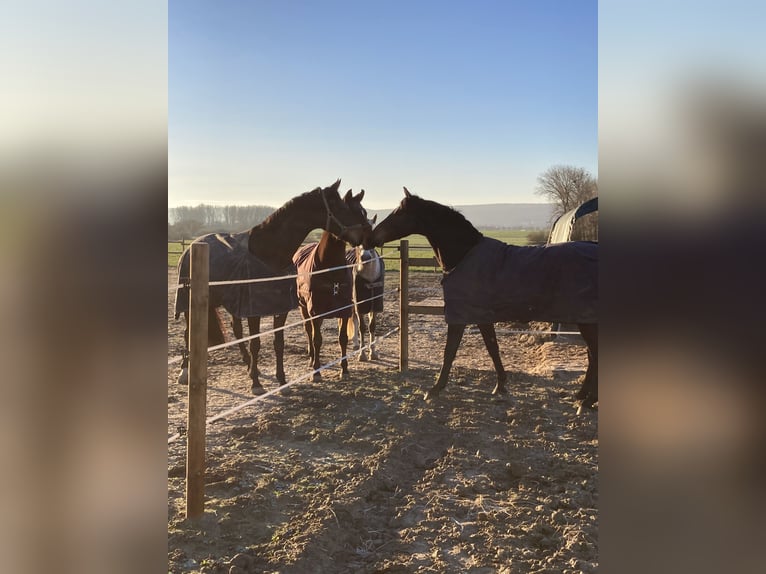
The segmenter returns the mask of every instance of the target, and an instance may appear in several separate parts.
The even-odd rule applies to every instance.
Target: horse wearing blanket
[[[321,367],[320,352],[323,340],[321,330],[323,319],[334,317],[338,318],[338,341],[341,352],[341,379],[347,379],[349,375],[346,353],[348,340],[348,324],[352,314],[352,275],[351,268],[346,266],[345,252],[346,243],[325,230],[318,243],[311,243],[300,248],[293,257],[298,273],[297,283],[299,303],[308,339],[308,350],[311,368],[315,370],[313,377],[315,381],[321,380],[321,374],[317,369]],[[316,272],[330,269],[322,274]]]
[[[358,356],[360,361],[380,359],[376,346],[375,335],[378,313],[383,311],[383,299],[385,276],[385,266],[382,258],[375,249],[363,249],[358,246],[346,252],[346,261],[350,264],[356,263],[353,269],[354,295],[354,304],[353,327],[354,349],[363,349]],[[368,333],[370,347],[369,352],[365,350],[365,331]]]
[[[451,367],[467,324],[477,324],[496,370],[497,384],[492,394],[505,393],[507,377],[500,358],[494,323],[502,321],[545,321],[577,324],[588,348],[588,366],[581,388],[575,397],[586,407],[593,407],[598,400],[597,367],[598,358],[597,309],[598,245],[590,242],[574,242],[538,247],[516,247],[483,236],[462,214],[446,206],[414,196],[404,188],[405,197],[400,204],[363,242],[366,249],[412,234],[421,234],[427,237],[444,272],[442,283],[444,294],[445,315],[448,331],[442,367],[436,382],[426,395],[426,400],[435,397],[446,385]]]
[[[247,231],[235,234],[211,234],[198,238],[194,242],[206,242],[210,247],[210,281],[250,280],[260,278],[275,278],[296,273],[291,257],[311,230],[321,228],[329,231],[357,246],[372,227],[360,203],[364,192],[353,198],[350,190],[342,199],[338,191],[340,179],[327,188],[316,188],[292,199],[269,216],[266,220]],[[296,308],[298,304],[294,277],[283,280],[241,284],[210,286],[208,345],[222,344],[224,340],[216,309],[223,306],[232,316],[232,323],[237,339],[242,337],[242,319],[247,317],[250,335],[259,334],[261,316],[273,315],[275,329],[283,328],[289,310]],[[179,259],[175,309],[176,318],[183,314],[187,322],[184,337],[188,347],[188,328],[190,255],[188,248]],[[250,339],[249,352],[241,342],[240,346],[252,383],[251,392],[256,395],[266,393],[259,381],[258,357],[260,348],[260,338]],[[276,380],[281,383],[286,383],[283,360],[284,352],[284,332],[280,330],[274,334],[274,347],[276,355]],[[179,383],[187,383],[188,357],[184,354]]]

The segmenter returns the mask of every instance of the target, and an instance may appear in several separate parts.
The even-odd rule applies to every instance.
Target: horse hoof
[[[580,416],[583,412],[583,410],[590,411],[596,411],[597,407],[595,406],[595,402],[588,400],[583,400],[578,406],[576,414]]]
[[[313,374],[313,378],[312,378],[314,382],[321,382],[322,380],[322,376],[320,372],[317,372]]]
[[[342,372],[339,378],[339,380],[343,381],[348,380],[350,379],[350,375],[348,371],[344,372]]]
[[[286,378],[286,377],[284,373],[278,373],[276,376],[277,381],[282,385],[287,383]]]
[[[497,386],[492,390],[492,395],[506,395],[507,393],[507,389],[503,386],[502,388],[501,386]]]
[[[181,385],[188,385],[188,369],[184,367],[179,374],[177,379],[177,383]]]
[[[379,360],[380,358],[380,356],[378,352],[374,351],[372,351],[370,355],[370,359],[373,360]]]
[[[358,360],[361,362],[366,362],[368,361],[368,357],[366,351],[362,351],[359,355]]]
[[[251,392],[252,394],[257,396],[262,395],[266,393],[266,390],[259,384],[253,384],[251,388]]]
[[[430,389],[424,396],[425,401],[430,401],[434,399],[438,396],[439,392],[438,390]]]

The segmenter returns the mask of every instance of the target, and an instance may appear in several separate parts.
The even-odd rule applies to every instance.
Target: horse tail
[[[208,310],[208,346],[222,344],[225,342],[224,331],[222,321],[217,309],[217,308],[210,306]]]
[[[355,323],[354,319],[356,314],[356,310],[354,308],[352,311],[352,315],[347,322],[347,336],[349,340],[353,340],[356,332],[355,327]]]

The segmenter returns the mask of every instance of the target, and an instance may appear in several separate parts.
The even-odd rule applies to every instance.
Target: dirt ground
[[[597,413],[589,411],[577,417],[574,396],[586,366],[586,350],[578,336],[565,341],[507,332],[528,325],[497,324],[502,359],[509,374],[509,395],[491,396],[496,376],[478,330],[467,330],[447,387],[436,401],[425,403],[423,393],[435,382],[447,333],[442,316],[416,316],[410,324],[410,371],[398,372],[398,333],[380,342],[381,360],[350,363],[351,381],[339,381],[340,366],[325,370],[321,383],[300,382],[208,426],[205,517],[192,523],[184,519],[185,434],[168,445],[168,571],[174,573],[378,573],[443,572],[490,574],[596,572],[598,564],[598,452]],[[248,376],[235,347],[211,353],[208,378],[208,415],[213,415],[251,399]],[[168,437],[185,429],[187,388],[176,384],[177,364],[168,369]],[[285,368],[289,382],[308,372],[305,332],[298,326],[286,332]],[[379,317],[379,335],[398,326],[397,272],[388,272],[384,313]],[[440,297],[439,274],[414,274],[410,286],[410,302]],[[267,390],[276,387],[272,335],[266,335],[261,346],[261,382]],[[168,358],[181,354],[183,321],[172,319],[172,292],[168,296]],[[324,321],[323,364],[339,357],[336,320]],[[299,321],[299,312],[292,311],[287,323]],[[175,283],[175,270],[168,271],[169,286]],[[272,328],[268,317],[261,328]]]

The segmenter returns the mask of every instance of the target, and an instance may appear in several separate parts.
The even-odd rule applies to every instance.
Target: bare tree
[[[583,168],[561,165],[557,165],[550,168],[537,178],[538,185],[534,192],[544,197],[555,205],[554,216],[559,216],[597,195],[597,183],[593,176]]]
[[[538,185],[534,193],[543,196],[554,204],[554,218],[559,216],[596,196],[598,189],[597,182],[592,175],[582,168],[561,165],[557,165],[550,168],[538,177]],[[572,240],[598,240],[598,213],[594,212],[579,219],[575,222],[572,232]]]

